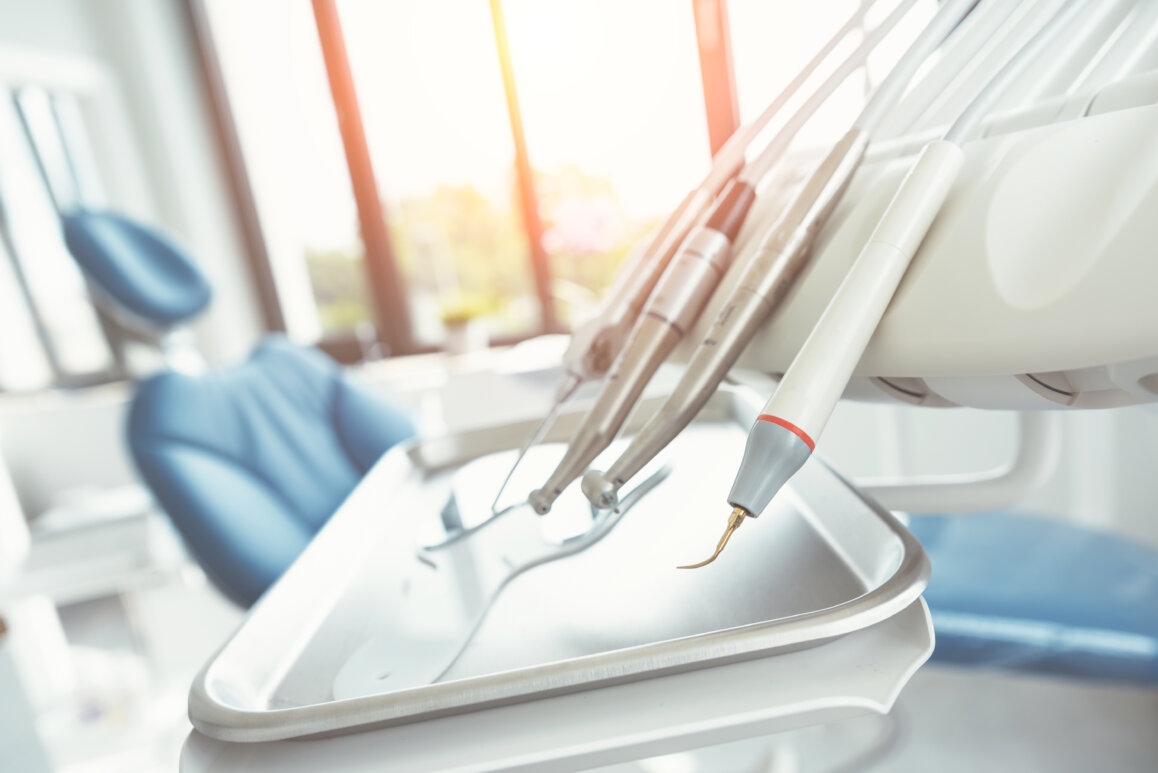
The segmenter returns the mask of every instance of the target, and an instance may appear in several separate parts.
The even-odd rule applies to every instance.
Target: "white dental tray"
[[[764,514],[739,532],[719,561],[700,570],[680,571],[675,566],[703,558],[715,544],[730,512],[725,499],[753,413],[738,393],[723,389],[663,455],[673,471],[622,515],[594,519],[584,499],[571,490],[543,520],[518,507],[483,527],[456,531],[448,501],[453,491],[465,516],[490,503],[509,458],[478,459],[520,445],[534,424],[517,424],[422,442],[387,454],[193,682],[189,705],[195,732],[182,763],[191,771],[198,756],[242,755],[256,771],[258,748],[292,750],[273,753],[272,763],[350,737],[267,744],[278,739],[366,731],[386,747],[374,749],[375,770],[396,766],[412,770],[452,768],[448,754],[475,761],[477,769],[505,768],[526,754],[561,754],[574,762],[615,759],[606,752],[676,750],[708,742],[690,726],[733,727],[732,739],[788,724],[889,707],[895,694],[932,650],[928,614],[918,597],[928,580],[928,561],[918,542],[889,514],[861,496],[819,460],[809,462]],[[541,448],[512,482],[512,499],[560,453],[557,445]],[[580,722],[561,729],[559,711],[620,716],[619,734]],[[587,532],[570,540],[545,541],[540,535],[573,523]],[[580,414],[563,415],[548,439],[566,438]],[[444,745],[418,742],[440,736],[439,727],[456,734]],[[442,539],[441,549],[421,550]]]

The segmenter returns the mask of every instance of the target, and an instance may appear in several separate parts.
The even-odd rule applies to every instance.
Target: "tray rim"
[[[821,465],[865,505],[901,541],[901,558],[892,574],[873,589],[831,607],[781,618],[557,661],[369,696],[294,707],[253,710],[237,708],[214,699],[207,680],[216,665],[261,607],[260,602],[198,672],[189,690],[188,713],[194,728],[208,736],[229,742],[253,742],[310,737],[416,723],[430,719],[615,685],[804,649],[873,625],[905,609],[920,596],[928,582],[931,566],[922,546],[898,519],[816,456],[813,462]],[[718,408],[724,399],[733,420],[743,420],[761,400],[751,389],[724,386],[709,405]],[[402,454],[416,467],[424,440],[417,440],[395,447],[379,463]],[[472,435],[478,430],[468,430],[460,435]]]
[[[771,658],[612,687],[592,694],[574,693],[536,702],[435,719],[427,723],[254,744],[225,742],[191,731],[186,742],[197,746],[197,757],[182,757],[192,772],[206,773],[214,762],[226,766],[251,765],[254,772],[310,771],[333,768],[335,758],[366,768],[442,770],[581,769],[685,751],[743,738],[761,737],[859,715],[888,713],[914,674],[928,659],[935,645],[930,616],[923,598],[901,612],[878,624],[814,648]],[[426,751],[427,743],[460,736],[465,753],[431,764]],[[770,684],[784,678],[786,692],[755,693],[746,688],[755,683]],[[498,750],[473,730],[479,726],[504,734]],[[702,700],[687,701],[710,684],[719,686]],[[738,677],[734,667],[759,669],[755,681],[751,670]],[[551,742],[540,743],[541,733],[553,733]],[[838,666],[846,657],[855,660],[844,668]],[[834,659],[829,653],[835,649],[846,654]],[[287,756],[303,764],[287,765]],[[615,712],[625,706],[626,718]]]

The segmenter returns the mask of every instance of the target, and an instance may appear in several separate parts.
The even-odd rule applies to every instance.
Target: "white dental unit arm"
[[[983,138],[965,144],[962,169],[857,367],[845,396],[929,405],[959,405],[994,409],[1097,408],[1158,401],[1158,263],[1152,254],[1158,228],[1158,74],[1152,71],[1106,87],[989,120]],[[814,260],[742,355],[736,367],[777,375],[785,371],[871,233],[912,161],[904,150],[918,151],[923,142],[894,145],[861,170],[818,240]],[[714,317],[715,306],[737,279],[735,270],[726,277],[689,340],[698,340]]]

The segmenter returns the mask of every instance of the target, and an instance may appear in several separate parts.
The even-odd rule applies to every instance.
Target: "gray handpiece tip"
[[[618,505],[617,487],[599,470],[590,470],[582,477],[581,490],[592,505],[599,509],[615,509]]]
[[[758,419],[750,430],[741,465],[728,497],[729,504],[746,511],[753,516],[758,516],[769,504],[776,494],[806,462],[812,453],[812,447],[798,434],[775,422]]]
[[[528,497],[528,502],[536,513],[540,515],[545,515],[550,512],[554,499],[543,489],[535,489]]]

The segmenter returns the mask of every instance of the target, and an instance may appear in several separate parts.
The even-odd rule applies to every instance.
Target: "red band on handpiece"
[[[762,414],[757,417],[757,421],[764,421],[772,423],[782,427],[790,431],[796,435],[809,447],[810,451],[815,451],[815,442],[808,434],[798,427],[787,420],[768,414]]]

